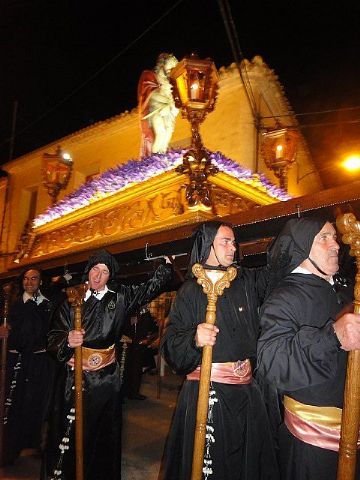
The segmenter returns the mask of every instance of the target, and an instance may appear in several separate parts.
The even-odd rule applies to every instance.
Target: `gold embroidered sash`
[[[211,372],[211,381],[228,384],[247,384],[251,383],[252,377],[252,370],[250,360],[246,359],[241,361],[220,363],[212,363]],[[187,375],[187,380],[199,380],[200,376],[201,366],[198,366],[194,371]]]
[[[339,447],[342,409],[335,407],[322,407],[304,404],[284,395],[284,404],[285,410],[284,421],[289,431],[297,438],[306,443],[333,451],[338,451]],[[358,448],[360,448],[360,443],[358,440]]]
[[[93,349],[85,347],[82,347],[82,358],[83,370],[91,371],[95,371],[99,370],[112,363],[115,362],[115,346],[114,344],[109,347],[105,349]]]

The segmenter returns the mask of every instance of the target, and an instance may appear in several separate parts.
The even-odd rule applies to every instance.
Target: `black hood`
[[[119,270],[119,266],[116,260],[107,250],[102,249],[97,251],[92,255],[90,256],[87,264],[84,271],[83,281],[88,280],[88,273],[95,265],[100,264],[104,264],[108,267],[110,274],[109,281],[114,279]]]
[[[212,244],[218,231],[221,226],[226,226],[233,229],[232,225],[224,222],[218,221],[209,221],[202,224],[197,227],[193,234],[193,241],[189,264],[187,273],[187,277],[193,278],[193,275],[191,269],[194,264],[198,263],[204,265],[209,257]],[[236,250],[234,258],[234,262],[238,261],[237,260],[238,256]]]
[[[292,219],[287,222],[282,230],[270,246],[268,250],[268,267],[270,267],[270,282],[268,288],[268,292],[272,291],[276,286],[280,280],[284,278],[309,257],[313,242],[315,237],[321,230],[327,221],[319,218],[299,218]]]

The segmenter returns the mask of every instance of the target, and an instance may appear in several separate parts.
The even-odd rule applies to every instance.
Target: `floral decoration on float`
[[[169,171],[173,170],[182,163],[183,156],[186,152],[185,148],[177,150],[171,150],[163,154],[154,154],[140,160],[131,160],[108,170],[94,179],[90,180],[36,217],[32,225],[36,228],[103,199],[119,192]],[[255,174],[250,170],[243,167],[220,152],[208,152],[212,163],[217,166],[220,171],[229,175],[281,201],[285,201],[291,198],[286,192],[273,184],[262,174]]]

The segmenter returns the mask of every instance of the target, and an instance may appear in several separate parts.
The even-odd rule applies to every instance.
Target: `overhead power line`
[[[333,109],[318,111],[305,112],[297,113],[293,113],[276,115],[266,116],[262,116],[261,119],[270,119],[284,117],[294,116],[296,117],[301,116],[314,115],[318,115],[332,113],[339,113],[345,111],[349,111],[360,110],[360,106],[353,106],[351,107],[345,107],[341,108]]]
[[[249,102],[250,107],[252,111],[253,117],[256,121],[257,116],[256,109],[256,104],[254,96],[248,76],[246,68],[246,65],[242,71],[240,65],[241,61],[245,59],[241,49],[238,36],[237,31],[232,15],[230,6],[227,0],[218,0],[220,10],[223,20],[225,28],[231,48],[234,59],[241,79],[243,83],[245,92]]]
[[[358,120],[344,120],[332,122],[323,122],[304,124],[300,124],[298,128],[302,129],[305,128],[311,127],[328,126],[336,126],[346,124],[360,124],[360,119],[356,119]]]

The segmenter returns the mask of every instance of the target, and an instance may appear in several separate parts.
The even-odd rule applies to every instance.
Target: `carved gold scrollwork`
[[[356,219],[355,215],[351,213],[347,213],[339,217],[338,218],[336,223],[339,230],[343,235],[342,240],[345,243],[350,245],[350,254],[353,256],[360,256],[360,222]]]
[[[249,200],[248,200],[231,193],[219,188],[214,187],[212,195],[217,208],[217,212],[219,215],[223,215],[236,213],[249,210],[259,205],[254,202]]]
[[[105,212],[103,218],[103,234],[106,236],[110,236],[118,232],[120,220],[119,222],[119,211],[117,210],[113,210],[109,212]]]
[[[82,218],[77,215],[74,222],[64,226],[64,222],[57,227],[47,228],[43,232],[36,230],[37,236],[31,252],[31,257],[36,258],[45,255],[53,255],[66,249],[77,249],[79,245],[88,244],[89,246],[100,238],[105,237],[108,242],[110,237],[113,241],[120,240],[142,234],[144,227],[150,228],[152,232],[157,230],[157,222],[170,221],[176,221],[178,216],[184,214],[186,203],[182,195],[181,189],[177,188],[176,190],[162,191],[156,194],[117,205],[103,212],[98,212],[92,216]]]
[[[225,288],[229,288],[231,281],[236,277],[237,273],[237,269],[233,266],[228,267],[226,271],[220,270],[213,270],[205,269],[202,265],[198,264],[194,264],[192,268],[192,272],[197,279],[197,283],[201,285],[203,288],[204,293],[208,296],[210,306],[210,297],[217,299],[217,297],[222,295]]]
[[[347,213],[336,218],[336,224],[339,231],[343,234],[342,239],[343,243],[350,245],[350,254],[356,258],[357,265],[356,282],[354,288],[354,299],[355,311],[359,311],[356,313],[360,313],[360,222],[356,218],[354,214],[350,213]]]
[[[171,209],[171,210],[174,215],[178,215],[184,213],[184,206],[182,202],[180,190],[178,190],[174,192],[169,192],[161,194],[161,199],[160,206],[161,210],[166,210]]]
[[[80,307],[83,303],[85,295],[87,288],[88,288],[86,284],[81,284],[77,286],[68,287],[66,290],[67,297],[70,304],[74,307]]]

